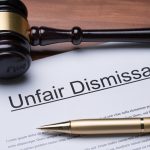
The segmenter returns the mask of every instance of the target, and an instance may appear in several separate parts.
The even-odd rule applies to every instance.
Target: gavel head
[[[30,49],[29,28],[29,25],[27,19],[28,14],[25,5],[19,0],[0,0],[0,79],[6,79],[18,77],[26,72],[30,66],[31,62]]]

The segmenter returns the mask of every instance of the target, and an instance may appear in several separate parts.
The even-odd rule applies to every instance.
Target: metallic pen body
[[[75,120],[61,123],[49,125],[46,125],[39,128],[40,129],[45,130],[49,132],[55,132],[71,134],[86,135],[96,135],[115,134],[135,134],[150,133],[150,118],[128,118],[130,119],[123,118],[117,119],[91,119]]]

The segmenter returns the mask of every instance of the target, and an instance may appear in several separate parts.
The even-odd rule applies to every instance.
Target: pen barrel
[[[71,133],[73,134],[90,135],[94,134],[93,135],[97,134],[101,135],[110,134],[137,134],[146,133],[150,133],[150,118],[140,118],[142,119],[136,118],[132,118],[130,119],[102,119],[82,120],[76,120],[71,122]]]
[[[144,121],[144,132],[146,133],[150,133],[150,118],[145,118]]]

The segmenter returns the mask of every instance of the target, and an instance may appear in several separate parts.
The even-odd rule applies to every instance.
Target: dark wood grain
[[[31,26],[34,25],[41,26],[41,25],[59,28],[71,28],[74,26],[79,26],[82,28],[89,29],[93,28],[98,29],[117,28],[121,28],[150,27],[150,10],[149,8],[150,4],[150,0],[93,0],[22,0],[28,8],[29,14],[28,18]],[[75,47],[68,43],[69,44],[57,44],[44,47],[36,47],[32,48],[32,57],[35,59],[52,55],[65,51],[71,50],[75,48],[81,48],[79,47]],[[83,47],[98,44],[94,43],[87,44],[88,43],[80,45]]]

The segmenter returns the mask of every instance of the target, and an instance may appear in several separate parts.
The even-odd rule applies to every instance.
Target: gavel
[[[32,61],[30,53],[31,51],[31,45],[34,46],[40,45],[43,46],[51,44],[59,43],[70,42],[75,45],[79,45],[82,42],[140,42],[150,42],[150,28],[123,29],[112,29],[98,30],[94,29],[90,30],[84,30],[79,27],[74,27],[70,30],[62,29],[58,29],[41,26],[41,27],[34,26],[30,27],[27,19],[28,17],[28,12],[26,7],[22,1],[18,0],[1,0],[0,3],[0,79],[11,79],[16,78],[23,75],[28,70],[30,66]]]

